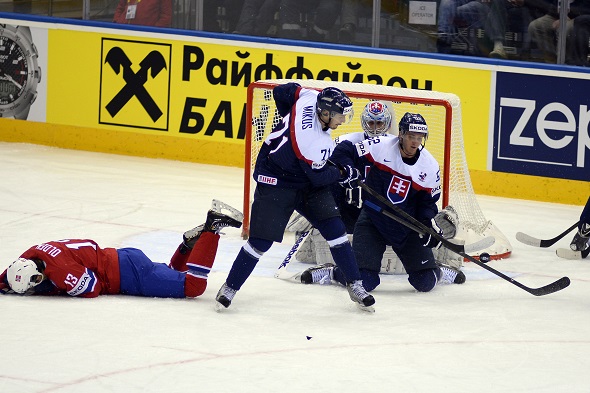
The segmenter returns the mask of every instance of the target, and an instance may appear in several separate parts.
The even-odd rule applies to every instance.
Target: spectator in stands
[[[303,28],[307,22],[302,20],[302,16],[311,17],[314,22],[311,23],[306,35],[308,40],[317,41],[326,41],[329,31],[333,28],[342,8],[342,0],[280,0],[279,25],[278,36],[282,38],[297,39],[304,39]]]
[[[172,0],[119,0],[114,16],[113,22],[123,24],[142,25],[146,26],[165,27],[171,27],[172,23]]]
[[[342,6],[340,18],[340,28],[338,32],[338,41],[342,43],[349,44],[354,43],[358,23],[359,15],[371,20],[372,20],[373,2],[372,0],[342,0]],[[389,2],[381,1],[381,11],[388,14],[392,15],[395,13],[397,4],[393,2]]]
[[[245,0],[234,33],[238,34],[262,36],[271,36],[276,35],[276,30],[274,33],[270,31],[275,22],[275,14],[278,12],[281,0]]]
[[[557,47],[556,43],[560,28],[558,5],[558,0],[554,0],[549,3],[544,4],[546,9],[545,14],[531,22],[528,29],[530,36],[533,41],[543,52],[546,63],[555,63],[557,59]],[[590,14],[590,0],[574,0],[570,5],[570,9],[567,20],[566,31],[567,36],[571,37],[571,31],[573,27],[573,23],[572,19],[580,15],[586,14]],[[541,7],[544,3],[540,3]]]
[[[589,45],[590,37],[590,15],[582,15],[577,17],[573,21],[573,26],[568,37],[566,49],[566,63],[568,64],[589,67],[590,63],[588,58],[590,54],[590,49]]]
[[[360,0],[342,0],[341,19],[341,26],[338,32],[338,38],[339,42],[344,43],[350,43],[355,40],[355,35],[358,22],[357,17],[359,10],[360,6],[361,8]]]
[[[458,34],[458,27],[471,28],[479,28],[484,29],[486,34],[494,44],[493,48],[489,56],[495,58],[507,58],[504,48],[504,37],[506,29],[507,15],[507,9],[505,0],[442,0],[439,7],[438,26],[438,36],[437,45],[439,53],[450,53],[452,44]]]

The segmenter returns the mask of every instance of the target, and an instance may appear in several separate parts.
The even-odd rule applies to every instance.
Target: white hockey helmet
[[[43,280],[43,274],[39,271],[36,263],[32,260],[22,258],[18,258],[7,268],[7,278],[10,288],[15,292],[19,294],[23,294]]]
[[[377,101],[371,101],[365,106],[361,115],[361,123],[363,130],[367,135],[369,137],[375,137],[386,134],[390,130],[392,119],[392,114],[389,108],[383,102]]]

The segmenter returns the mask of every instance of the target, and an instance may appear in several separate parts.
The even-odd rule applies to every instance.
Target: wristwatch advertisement
[[[27,119],[31,106],[37,97],[37,86],[41,79],[41,69],[38,63],[38,51],[32,40],[30,28],[26,26],[17,26],[5,24],[0,24],[0,118]]]

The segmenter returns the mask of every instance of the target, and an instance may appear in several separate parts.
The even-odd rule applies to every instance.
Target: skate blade
[[[242,212],[235,208],[217,199],[212,199],[211,209],[219,213],[225,214],[238,221],[243,222],[244,217]]]
[[[223,312],[228,309],[225,307],[220,303],[216,301],[215,302],[214,308],[216,312],[221,313]]]
[[[375,313],[375,310],[374,306],[366,306],[362,304],[358,303],[357,302],[357,307],[361,310],[368,313]]]

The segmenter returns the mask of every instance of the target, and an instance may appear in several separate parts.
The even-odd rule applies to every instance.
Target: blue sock
[[[255,267],[259,259],[255,258],[244,250],[243,247],[238,254],[231,268],[228,276],[226,280],[227,285],[231,288],[235,290],[239,290],[244,283],[251,274]]]
[[[348,241],[346,242],[330,248],[331,253],[334,260],[337,264],[345,278],[345,282],[350,282],[355,281],[361,279],[360,275],[352,249],[351,245]]]
[[[360,270],[361,278],[363,281],[363,286],[368,293],[373,290],[380,284],[380,280],[379,273],[363,269]],[[338,281],[341,285],[346,285],[346,279],[342,271],[339,267],[334,267],[333,277],[335,281]]]
[[[268,240],[251,237],[245,245],[240,250],[231,268],[225,283],[231,288],[238,291],[251,274],[260,258],[265,252],[269,250],[273,243],[272,241]]]

